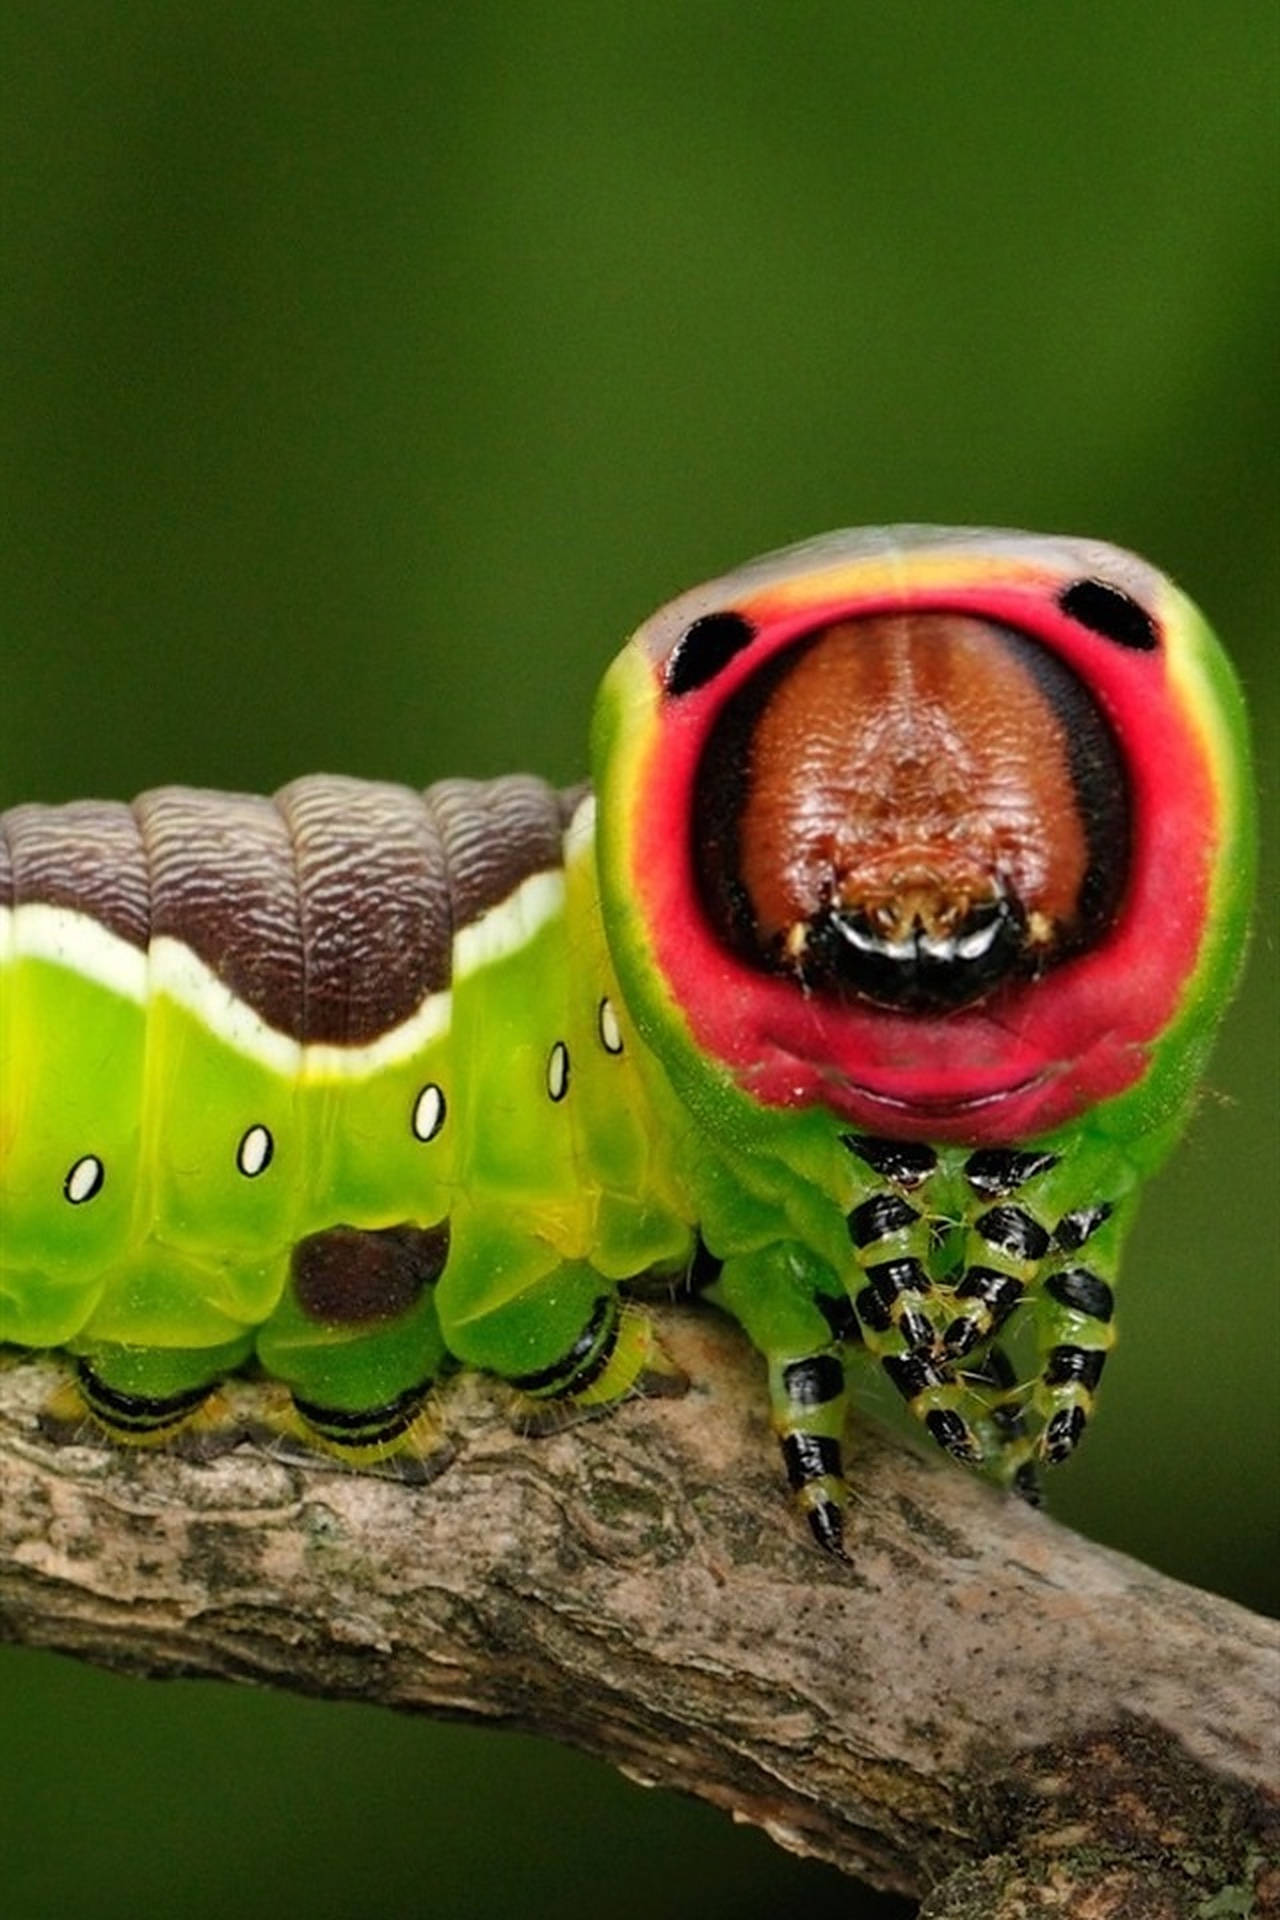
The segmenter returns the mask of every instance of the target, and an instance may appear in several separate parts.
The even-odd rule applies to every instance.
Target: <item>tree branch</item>
[[[0,1376],[0,1636],[143,1674],[218,1676],[516,1725],[581,1745],[642,1780],[684,1788],[879,1886],[929,1898],[924,1912],[951,1920],[1008,1914],[1181,1915],[1237,1886],[1256,1903],[1219,1909],[1261,1914],[1280,1892],[1275,1830],[1280,1636],[1268,1622],[1099,1547],[866,1425],[852,1432],[852,1567],[827,1559],[785,1510],[756,1361],[729,1323],[689,1310],[659,1316],[665,1342],[695,1383],[683,1401],[639,1402],[539,1441],[518,1437],[499,1387],[464,1375],[442,1397],[450,1453],[434,1483],[416,1488],[248,1444],[205,1464],[173,1452],[51,1445],[36,1420],[61,1372],[53,1361],[22,1361]],[[228,1393],[250,1404],[269,1388],[237,1382]]]

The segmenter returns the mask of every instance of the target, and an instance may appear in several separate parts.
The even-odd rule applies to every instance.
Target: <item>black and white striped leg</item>
[[[942,1349],[947,1358],[956,1361],[962,1360],[998,1332],[1012,1314],[1024,1296],[1024,1281],[1015,1275],[982,1263],[973,1263],[964,1269],[955,1287],[954,1298],[960,1308],[947,1326],[943,1336]]]
[[[1053,1240],[1033,1201],[1023,1194],[1018,1203],[1005,1199],[983,1210],[972,1221],[965,1236],[963,1268],[953,1296],[959,1308],[942,1337],[946,1356],[958,1361],[988,1341],[1010,1318],[1036,1277]],[[989,1152],[972,1155],[965,1169],[970,1183],[981,1199],[1018,1190],[1007,1183],[1034,1178],[1056,1165],[1052,1156]]]
[[[841,1450],[846,1419],[845,1336],[852,1334],[851,1311],[840,1274],[801,1242],[784,1241],[727,1257],[705,1297],[737,1320],[767,1362],[771,1415],[795,1500],[821,1547],[842,1558],[846,1489]]]
[[[1042,1366],[1033,1401],[1043,1423],[1039,1439],[1040,1456],[1049,1464],[1060,1464],[1074,1452],[1093,1413],[1099,1381],[1115,1338],[1113,1284],[1126,1212],[1124,1204],[1102,1201],[1072,1210],[1057,1222],[1053,1236],[1054,1255],[1037,1291],[1036,1316]]]
[[[879,1360],[882,1368],[911,1411],[941,1448],[963,1464],[978,1465],[983,1457],[982,1446],[963,1409],[970,1396],[967,1387],[957,1379],[951,1362],[928,1346],[906,1347],[901,1329],[893,1325],[878,1291],[871,1287],[858,1296],[857,1305],[867,1347]]]
[[[982,1448],[963,1410],[968,1391],[957,1379],[939,1335],[946,1299],[930,1277],[934,1224],[926,1208],[913,1203],[938,1168],[938,1153],[928,1145],[850,1134],[841,1137],[852,1156],[886,1183],[854,1206],[847,1217],[849,1234],[866,1283],[855,1295],[855,1305],[867,1348],[876,1356],[908,1406],[942,1448],[964,1464],[978,1464]]]
[[[982,1427],[986,1460],[993,1477],[1031,1505],[1039,1506],[1043,1501],[1035,1450],[1035,1440],[1025,1415],[1029,1386],[1020,1384],[1011,1360],[1001,1345],[993,1344],[964,1375],[983,1405]]]
[[[901,1194],[888,1190],[874,1193],[854,1207],[847,1217],[848,1231],[867,1284],[854,1297],[860,1321],[880,1333],[895,1332],[907,1351],[933,1353],[938,1345],[936,1318],[939,1297],[928,1272],[929,1224],[927,1217]]]
[[[1037,1306],[1043,1364],[1034,1400],[1044,1422],[1039,1446],[1048,1464],[1059,1464],[1073,1453],[1093,1412],[1099,1381],[1114,1339],[1112,1286],[1092,1267],[1079,1264],[1058,1269],[1046,1278]]]
[[[772,1355],[769,1364],[769,1385],[773,1423],[778,1434],[789,1484],[818,1544],[837,1557],[845,1557],[843,1541],[843,1511],[847,1492],[843,1475],[842,1441],[846,1415],[846,1388],[843,1356],[837,1348],[789,1359]]]
[[[965,1410],[972,1398],[968,1385],[956,1376],[951,1364],[924,1351],[878,1352],[884,1370],[910,1410],[944,1451],[963,1464],[976,1467],[985,1459],[982,1444]],[[874,1347],[875,1335],[868,1333],[868,1344]]]

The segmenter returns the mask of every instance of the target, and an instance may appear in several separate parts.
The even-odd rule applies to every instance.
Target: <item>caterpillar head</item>
[[[1144,561],[1099,543],[1015,534],[908,528],[844,533],[766,558],[676,600],[643,626],[607,676],[594,732],[601,871],[616,965],[631,1010],[687,1101],[712,1122],[740,1126],[743,1097],[759,1108],[819,1107],[878,1134],[996,1143],[1044,1133],[1099,1103],[1140,1092],[1145,1126],[1177,1107],[1196,1073],[1243,948],[1251,847],[1242,709],[1229,666],[1194,607]]]

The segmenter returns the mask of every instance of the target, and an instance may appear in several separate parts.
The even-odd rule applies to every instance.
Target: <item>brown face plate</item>
[[[849,992],[900,1010],[941,1010],[974,1002],[1008,977],[1039,971],[1092,941],[1112,920],[1124,887],[1129,857],[1128,793],[1118,747],[1100,710],[1075,675],[1043,646],[1011,628],[964,614],[934,611],[844,621],[797,642],[768,662],[730,697],[713,727],[698,775],[696,853],[703,898],[716,928],[739,955],[770,970],[791,971],[812,988]]]

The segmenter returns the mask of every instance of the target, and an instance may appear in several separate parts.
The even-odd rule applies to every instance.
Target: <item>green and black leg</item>
[[[796,1243],[781,1243],[752,1253],[730,1256],[704,1290],[707,1297],[738,1320],[755,1346],[766,1354],[772,1421],[794,1498],[818,1543],[832,1554],[844,1558],[844,1513],[847,1497],[842,1448],[847,1415],[846,1342],[856,1335],[856,1323],[838,1277],[806,1249]]]

